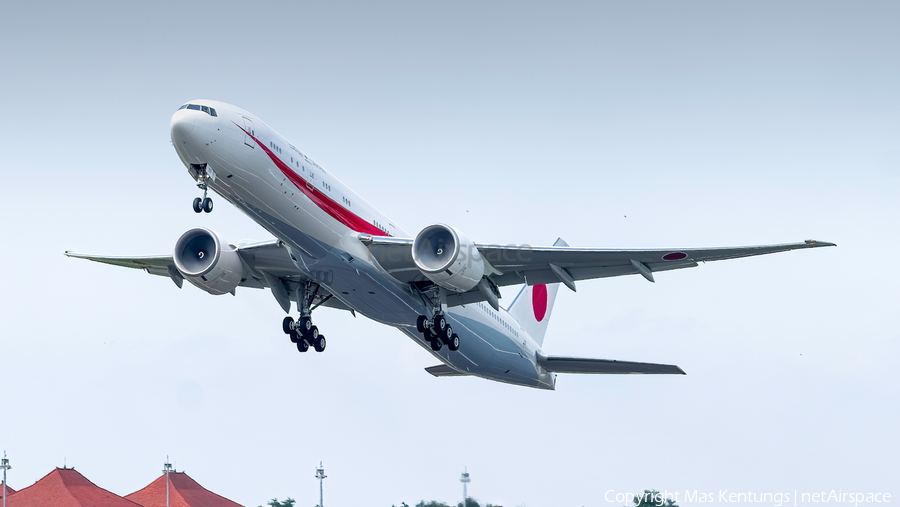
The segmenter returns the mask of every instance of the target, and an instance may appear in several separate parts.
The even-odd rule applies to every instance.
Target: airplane
[[[181,289],[185,280],[212,295],[235,294],[237,287],[269,289],[286,314],[281,328],[300,352],[325,350],[326,340],[313,323],[312,312],[321,306],[345,310],[399,329],[441,362],[425,370],[435,377],[470,376],[539,389],[555,390],[557,373],[634,374],[686,374],[675,365],[547,355],[542,346],[560,284],[573,291],[581,280],[637,274],[653,283],[657,272],[694,267],[697,263],[836,245],[815,240],[765,246],[685,249],[619,250],[569,247],[562,239],[547,247],[477,243],[453,226],[435,222],[411,236],[330,172],[325,170],[256,116],[236,106],[213,100],[194,100],[182,105],[171,118],[170,131],[174,150],[203,194],[192,201],[195,213],[212,212],[211,189],[276,237],[268,241],[232,244],[212,230],[198,226],[187,231],[176,241],[173,254],[130,257],[86,255],[67,251],[64,255],[130,268],[169,278]],[[523,285],[508,308],[500,307],[500,286]],[[292,304],[296,304],[297,320],[290,316]]]

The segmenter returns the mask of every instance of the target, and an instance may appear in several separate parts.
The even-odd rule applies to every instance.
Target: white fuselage
[[[419,293],[385,271],[359,239],[361,233],[379,236],[411,237],[332,174],[319,166],[266,124],[247,111],[218,101],[197,100],[190,103],[215,109],[216,117],[203,110],[181,109],[172,116],[171,131],[173,145],[181,160],[196,179],[197,173],[191,166],[206,164],[209,187],[258,223],[288,246],[299,272],[324,286],[346,306],[376,321],[398,328],[444,363],[461,372],[504,382],[547,389],[554,389],[555,377],[536,363],[537,344],[505,310],[495,311],[483,302],[449,308],[445,316],[461,339],[459,351],[434,351],[415,327],[416,317],[432,312]]]

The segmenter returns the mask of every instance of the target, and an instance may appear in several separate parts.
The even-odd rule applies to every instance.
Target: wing
[[[269,287],[280,305],[289,313],[291,296],[296,282],[311,281],[295,267],[288,252],[278,240],[239,245],[236,250],[248,268],[248,276],[238,284],[242,287],[264,289]],[[143,270],[150,274],[169,277],[181,289],[184,278],[177,269],[172,255],[163,255],[128,257],[120,256],[102,256],[83,254],[66,251],[65,256],[84,259],[117,266]],[[325,287],[320,287],[313,305],[319,304],[334,308],[349,310],[345,305],[331,295]]]
[[[703,262],[733,259],[803,249],[836,245],[832,243],[809,240],[797,243],[759,246],[687,249],[618,250],[604,249],[581,249],[564,246],[542,247],[490,245],[476,245],[487,261],[503,274],[492,277],[495,283],[500,286],[520,283],[525,278],[530,285],[536,284],[562,282],[574,290],[574,281],[634,274],[639,274],[653,283],[653,272],[693,267]]]
[[[169,276],[168,269],[169,265],[174,267],[174,262],[172,256],[160,255],[136,257],[106,256],[98,256],[76,253],[66,250],[65,255],[69,257],[85,259],[118,266],[136,269],[142,269],[151,274],[162,276]]]
[[[557,246],[539,247],[520,245],[475,244],[477,249],[487,262],[489,280],[498,286],[526,283],[530,285],[561,282],[574,291],[576,281],[598,278],[639,274],[653,283],[655,272],[694,267],[703,262],[731,259],[802,249],[836,246],[832,243],[811,240],[797,243],[760,246],[712,248],[682,248],[638,250],[589,249],[569,247],[559,240]],[[412,239],[360,235],[360,240],[365,244],[382,267],[399,280],[406,282],[428,282],[412,260]],[[476,289],[458,296],[456,305],[485,300]]]

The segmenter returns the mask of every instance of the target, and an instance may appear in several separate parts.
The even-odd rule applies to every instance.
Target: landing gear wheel
[[[431,347],[433,351],[439,351],[442,349],[443,343],[439,337],[436,337],[431,340]]]
[[[193,209],[195,213],[200,213],[203,211],[202,206],[202,202],[201,198],[198,197],[194,199],[193,204]]]
[[[303,334],[305,338],[313,343],[315,343],[319,336],[319,332],[317,326],[311,326],[308,331]]]
[[[202,204],[201,206],[203,211],[207,213],[211,213],[213,209],[213,202],[211,198],[205,198],[202,200]]]
[[[312,320],[308,317],[301,317],[298,321],[296,325],[297,329],[298,329],[305,334],[311,330],[312,326]]]
[[[456,334],[454,334],[449,338],[448,343],[448,349],[451,351],[457,351],[459,347],[460,343],[459,336]]]
[[[309,347],[309,346],[308,342],[304,339],[301,338],[297,343],[297,347],[299,352],[304,352],[308,351]]]
[[[296,331],[291,331],[289,335],[290,337],[291,342],[292,342],[296,344],[303,340],[302,336],[295,330]]]
[[[445,317],[441,314],[436,314],[433,319],[433,328],[437,333],[438,335],[442,335],[446,326],[447,328],[447,323]]]
[[[319,335],[317,340],[314,343],[314,347],[317,352],[321,352],[325,350],[326,342],[324,335]]]
[[[445,343],[449,343],[450,338],[453,334],[452,327],[448,325],[443,331],[441,338]]]
[[[427,317],[423,316],[425,315],[420,315],[417,319],[416,323],[417,331],[421,333],[425,332],[427,328],[426,327]]]
[[[286,316],[283,320],[283,332],[286,334],[290,334],[295,329],[295,325],[294,321],[290,316]]]

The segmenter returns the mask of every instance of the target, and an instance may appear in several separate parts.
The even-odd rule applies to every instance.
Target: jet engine
[[[426,227],[420,231],[413,242],[412,251],[413,260],[422,273],[437,285],[458,292],[465,292],[474,288],[481,280],[485,272],[485,261],[471,240],[453,227],[442,224],[434,224]]]
[[[207,292],[214,295],[219,295],[232,292],[244,277],[245,268],[236,249],[225,241],[213,231],[203,228],[194,228],[184,233],[176,242],[173,258],[178,270],[190,283]]]

